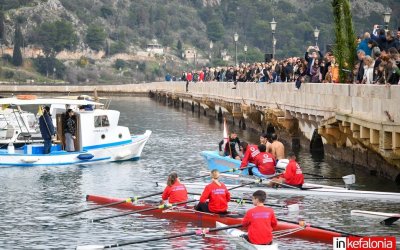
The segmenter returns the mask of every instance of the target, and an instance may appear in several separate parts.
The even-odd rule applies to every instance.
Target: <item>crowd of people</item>
[[[353,52],[357,55],[358,60],[353,70],[340,68],[333,53],[329,51],[323,55],[317,46],[309,46],[306,50],[304,57],[292,57],[281,60],[277,60],[273,59],[269,62],[247,63],[243,63],[237,66],[217,67],[204,67],[198,71],[190,71],[182,73],[181,80],[188,83],[193,82],[208,82],[212,81],[225,82],[257,82],[261,83],[284,82],[295,82],[298,87],[304,82],[317,83],[340,83],[339,75],[341,70],[345,73],[346,77],[345,83],[366,84],[399,84],[400,72],[400,26],[396,34],[392,31],[386,31],[375,24],[371,35],[368,31],[364,35],[357,38],[357,51]],[[173,80],[169,76],[168,80]]]

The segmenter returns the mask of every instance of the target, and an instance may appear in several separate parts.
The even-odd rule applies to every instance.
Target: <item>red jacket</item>
[[[210,212],[217,213],[226,212],[228,208],[228,203],[230,200],[230,194],[225,185],[226,184],[220,183],[222,185],[220,186],[214,182],[212,182],[206,186],[200,198],[200,202],[203,203],[207,201],[207,199],[209,200],[208,207],[210,211]]]
[[[263,206],[257,206],[248,210],[245,215],[242,222],[242,226],[248,226],[248,233],[249,241],[254,244],[268,244],[272,241],[273,237],[272,232],[273,228],[277,226],[277,220],[274,213],[273,209]]]
[[[247,166],[249,162],[252,163],[254,163],[255,158],[260,152],[257,145],[248,145],[244,156],[241,163],[240,168],[243,168]]]
[[[274,156],[270,153],[266,152],[260,152],[255,158],[255,162],[254,162],[258,168],[261,174],[267,175],[271,175],[275,174],[275,166],[276,164]]]
[[[175,203],[187,201],[188,199],[186,187],[178,181],[174,181],[176,182],[171,186],[166,186],[162,195],[162,200],[164,200],[168,199],[169,203]]]
[[[302,173],[302,171],[298,163],[294,160],[290,160],[287,166],[286,165],[286,169],[282,176],[284,179],[285,177],[285,183],[291,185],[300,185],[304,183],[304,177]]]
[[[186,77],[187,81],[192,81],[192,74],[189,72],[188,72]]]

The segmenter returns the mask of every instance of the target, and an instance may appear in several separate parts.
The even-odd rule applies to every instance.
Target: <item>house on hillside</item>
[[[152,41],[151,42],[147,44],[146,49],[146,51],[150,53],[163,55],[164,53],[164,48],[160,45],[156,39],[152,39]]]

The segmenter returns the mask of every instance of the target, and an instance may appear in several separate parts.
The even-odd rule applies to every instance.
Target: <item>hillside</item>
[[[274,18],[277,22],[276,38],[277,42],[276,57],[301,56],[306,46],[314,43],[313,31],[316,26],[320,29],[319,44],[321,48],[334,42],[331,7],[331,0],[165,0],[40,0],[0,0],[4,15],[4,34],[2,44],[13,44],[14,32],[17,23],[19,23],[24,37],[24,46],[43,46],[44,40],[38,34],[43,24],[60,21],[71,26],[76,40],[70,40],[60,46],[64,49],[73,50],[105,50],[108,56],[118,53],[136,53],[144,49],[151,39],[157,39],[165,48],[170,48],[169,52],[177,58],[181,57],[182,48],[196,48],[200,57],[206,58],[210,52],[209,44],[212,39],[214,46],[212,50],[215,65],[221,63],[218,59],[221,51],[226,49],[230,55],[234,54],[233,33],[239,33],[238,48],[239,60],[244,61],[243,45],[248,45],[247,61],[262,60],[264,53],[271,53],[271,31],[269,22]],[[370,29],[374,23],[382,24],[382,13],[388,5],[392,10],[392,20],[390,26],[394,28],[399,21],[393,17],[400,16],[400,5],[398,0],[386,0],[387,6],[378,1],[366,0],[352,1],[354,25],[358,34]]]

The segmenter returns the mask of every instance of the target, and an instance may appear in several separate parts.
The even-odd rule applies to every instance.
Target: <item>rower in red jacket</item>
[[[218,180],[220,174],[218,170],[214,169],[211,173],[212,182],[206,186],[200,198],[200,200],[196,207],[197,211],[216,213],[222,214],[227,212],[228,207],[228,203],[230,200],[230,194],[228,190],[224,184]]]
[[[273,208],[263,206],[266,199],[266,194],[263,190],[259,190],[255,192],[254,191],[252,199],[253,203],[255,207],[248,210],[245,215],[243,219],[242,224],[244,227],[248,227],[248,234],[243,237],[252,244],[265,245],[272,245],[273,236],[272,232],[273,228],[277,226],[277,220],[275,216]]]
[[[179,179],[177,173],[173,172],[168,176],[167,185],[163,192],[162,197],[162,203],[163,203],[165,202],[163,201],[168,199],[168,201],[171,205],[173,203],[184,202],[188,200],[188,198],[187,191],[185,186],[179,182]]]
[[[252,168],[253,175],[254,175],[261,178],[265,178],[270,177],[275,174],[275,160],[274,156],[270,153],[266,151],[266,145],[262,144],[261,143],[258,147],[258,148],[260,152],[255,158],[255,165],[257,166]]]
[[[296,161],[296,157],[294,153],[292,152],[288,154],[289,162],[284,173],[278,178],[272,179],[272,185],[277,184],[279,185],[281,183],[301,188],[304,183],[304,176],[301,169],[299,165]]]
[[[257,145],[248,145],[248,143],[243,141],[243,142],[240,143],[242,149],[244,153],[244,156],[241,163],[240,168],[244,168],[248,165],[249,161],[250,163],[254,163],[255,162],[255,158],[260,152]]]

